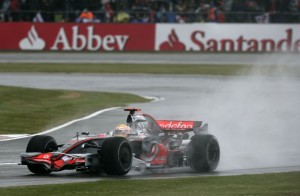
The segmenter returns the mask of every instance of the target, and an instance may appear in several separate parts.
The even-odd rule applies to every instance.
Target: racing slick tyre
[[[50,136],[44,135],[38,135],[33,137],[32,137],[29,142],[26,149],[26,152],[40,152],[42,153],[51,152],[57,149],[57,144],[54,138]],[[33,173],[38,174],[47,174],[51,173],[52,170],[51,170],[47,168],[43,165],[37,164],[28,164],[27,166],[29,170]]]
[[[187,158],[191,168],[197,170],[195,171],[204,172],[212,171],[216,169],[219,163],[220,155],[220,149],[219,144],[217,140],[213,135],[207,134],[196,135],[191,138],[191,143],[190,141],[187,153]]]
[[[127,139],[123,137],[110,137],[112,138],[107,138],[103,143],[102,145],[100,154],[102,163],[103,163],[103,168],[105,172],[109,175],[124,175],[128,173],[130,171],[132,163],[132,151],[129,143]]]

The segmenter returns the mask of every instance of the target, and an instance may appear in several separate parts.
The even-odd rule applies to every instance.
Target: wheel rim
[[[127,147],[123,147],[122,149],[121,147],[120,154],[120,163],[124,169],[126,169],[130,168],[131,164],[131,155],[130,151]]]
[[[48,143],[45,148],[44,152],[51,152],[55,150],[56,150],[56,144],[55,143],[51,141],[51,142]]]
[[[208,160],[211,165],[217,164],[219,160],[220,154],[219,147],[216,141],[215,140],[211,140],[214,141],[209,145],[208,150]]]

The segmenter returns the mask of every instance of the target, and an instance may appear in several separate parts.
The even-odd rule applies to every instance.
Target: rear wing
[[[129,125],[135,122],[148,122],[148,131],[154,133],[158,133],[162,131],[165,132],[179,132],[177,133],[184,132],[188,132],[192,131],[196,134],[200,134],[200,132],[207,132],[208,130],[208,124],[204,124],[202,127],[202,121],[189,121],[169,120],[156,120],[151,116],[147,114],[144,114],[140,113],[141,109],[139,108],[125,108],[124,111],[129,111],[129,115],[127,117],[126,123]],[[135,113],[138,112],[137,114]]]
[[[194,134],[198,134],[203,131],[208,131],[208,124],[204,124],[201,128],[202,122],[203,121],[187,121],[169,120],[156,120],[157,123],[163,132],[187,132],[192,131],[196,133]]]

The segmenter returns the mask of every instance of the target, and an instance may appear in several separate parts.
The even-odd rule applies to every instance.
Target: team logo
[[[44,40],[40,38],[34,26],[32,26],[30,30],[28,32],[27,37],[23,38],[19,43],[19,47],[23,50],[43,50],[45,48],[45,44],[46,45]]]
[[[159,47],[160,51],[185,51],[185,46],[179,39],[174,29],[173,28],[168,36],[168,40],[162,43],[161,43]]]
[[[177,130],[188,129],[192,129],[194,126],[194,121],[172,121],[160,120],[155,121],[157,122],[162,129],[167,130]]]

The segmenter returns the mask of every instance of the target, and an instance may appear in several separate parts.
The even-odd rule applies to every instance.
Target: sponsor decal
[[[34,26],[31,26],[31,27],[27,34],[27,37],[23,38],[19,43],[19,45],[20,49],[25,50],[43,50],[45,47],[45,41],[39,37],[39,36]]]
[[[96,51],[100,49],[101,47],[106,51],[113,51],[117,49],[123,51],[129,38],[129,36],[127,35],[110,35],[110,34],[103,36],[94,33],[94,28],[93,26],[89,26],[85,29],[87,29],[87,34],[80,33],[79,30],[79,26],[73,26],[72,29],[72,34],[70,43],[68,40],[68,37],[64,28],[62,27],[60,28],[55,40],[54,43],[50,49],[53,50],[58,50],[61,46],[62,50],[71,50],[80,51],[86,49],[92,51]]]
[[[101,138],[105,138],[106,136],[106,134],[98,134],[98,137]]]
[[[32,50],[59,51],[63,50],[68,51],[188,51],[211,52],[300,52],[300,31],[299,24],[214,24],[210,23],[174,24],[92,24],[88,23],[84,24],[70,23],[38,23],[22,22],[18,23],[9,22],[5,23],[0,23],[0,50]]]
[[[168,40],[160,44],[160,47],[159,47],[161,51],[184,51],[185,49],[185,45],[179,40],[177,35],[174,29],[172,29],[171,32],[168,37]]]
[[[299,25],[287,24],[267,24],[265,25],[251,24],[184,24],[180,25],[168,24],[156,24],[156,37],[155,50],[160,51],[171,51],[184,49],[186,51],[215,52],[300,52],[300,30]]]
[[[164,130],[179,130],[192,129],[194,126],[194,122],[192,121],[170,121],[158,120],[157,122],[160,127]]]
[[[260,51],[264,52],[271,51],[280,51],[284,50],[289,51],[298,51],[300,44],[300,39],[293,42],[292,38],[293,34],[293,29],[285,29],[285,36],[278,40],[270,38],[260,39],[250,38],[246,38],[242,35],[235,38],[226,38],[218,40],[216,39],[210,39],[206,41],[203,39],[207,36],[205,31],[196,31],[192,32],[191,37],[192,42],[198,47],[200,51],[214,52],[219,51],[223,51],[232,52],[236,51],[241,52],[241,51],[250,52],[256,52]]]
[[[22,22],[18,23],[8,22],[6,23],[0,23],[0,50],[32,50],[55,51],[134,51],[154,51],[155,24],[121,24],[83,23],[38,23]]]

